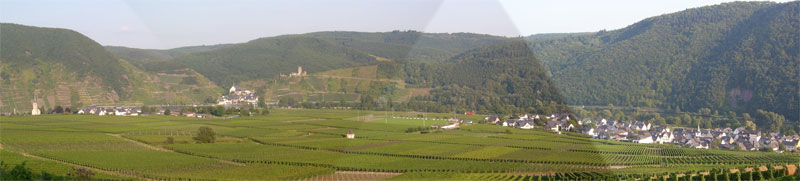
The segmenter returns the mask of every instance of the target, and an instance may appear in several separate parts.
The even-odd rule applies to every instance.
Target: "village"
[[[203,105],[193,105],[189,106],[159,106],[149,107],[119,106],[86,106],[78,110],[75,114],[89,114],[103,116],[113,115],[114,116],[140,116],[152,114],[161,115],[171,115],[173,114],[186,117],[207,118],[215,117],[211,114],[207,114],[188,111],[184,111],[184,107],[199,107]],[[242,88],[234,85],[229,90],[228,95],[219,97],[216,104],[219,106],[234,107],[244,105],[254,105],[258,102],[259,97],[255,95],[255,91]],[[39,115],[40,111],[37,106],[36,102],[34,100],[33,105],[32,115]],[[150,110],[142,110],[144,109],[152,109]]]
[[[654,125],[648,122],[637,121],[627,122],[597,118],[593,119],[587,118],[571,122],[568,114],[534,115],[530,116],[523,114],[514,119],[509,118],[504,120],[497,116],[484,117],[484,121],[488,124],[521,129],[533,129],[538,127],[558,133],[569,132],[585,134],[595,139],[601,139],[646,144],[672,144],[687,147],[702,149],[711,149],[709,148],[754,151],[795,152],[798,148],[798,143],[800,139],[797,135],[785,135],[778,133],[763,133],[758,130],[750,130],[743,127],[735,128],[716,128],[712,129],[690,128],[671,128],[665,125]]]

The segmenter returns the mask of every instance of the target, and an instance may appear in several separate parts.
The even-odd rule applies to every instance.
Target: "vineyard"
[[[279,109],[271,111],[271,115],[228,119],[205,119],[168,116],[124,117],[106,116],[62,115],[11,117],[0,117],[0,161],[12,165],[24,162],[36,172],[45,171],[61,175],[73,168],[88,168],[98,172],[95,178],[112,179],[157,179],[268,180],[373,180],[386,179],[409,180],[610,180],[631,179],[724,180],[797,179],[795,172],[800,159],[796,153],[753,152],[683,148],[673,145],[640,144],[592,139],[577,135],[565,135],[537,129],[508,131],[502,127],[481,124],[465,125],[455,130],[429,130],[409,132],[409,128],[426,127],[447,122],[440,120],[424,120],[414,116],[420,113],[402,113],[338,110]],[[197,143],[194,138],[201,127],[209,127],[217,134],[214,143]],[[351,130],[355,133],[355,139],[346,139],[344,134]],[[427,116],[442,118],[448,114],[432,114]],[[368,115],[370,120],[361,119]]]

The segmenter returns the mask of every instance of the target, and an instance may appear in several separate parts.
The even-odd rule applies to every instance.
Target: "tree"
[[[682,125],[682,123],[681,118],[674,116],[670,116],[672,117],[667,118],[667,123],[671,124],[672,125],[678,126]]]
[[[223,116],[225,114],[225,110],[226,111],[224,106],[220,105],[216,106],[216,108],[210,111],[212,115],[217,116]]]
[[[21,164],[18,164],[13,168],[7,172],[6,173],[5,170],[5,168],[1,168],[3,169],[2,171],[5,172],[3,175],[3,179],[16,180],[33,180],[34,175],[31,169],[26,167],[26,162],[22,162]]]
[[[268,108],[263,108],[261,111],[261,115],[268,115],[270,113]]]
[[[75,168],[73,167],[71,172],[67,173],[67,176],[71,178],[69,179],[82,180],[91,180],[91,177],[95,175],[96,173],[86,168]]]
[[[166,143],[167,144],[174,144],[174,137],[170,136],[168,138],[167,136]]]
[[[141,109],[140,107],[142,113],[147,114],[148,114],[152,112],[151,108],[145,105],[143,105],[142,107],[141,105]]]
[[[692,118],[689,114],[685,113],[682,115],[681,116],[681,122],[685,124],[692,124]]]
[[[751,130],[755,130],[757,129],[757,125],[751,121],[746,121],[745,128]]]
[[[56,106],[53,110],[54,113],[59,113],[59,114],[64,112],[64,111],[63,107],[59,106]]]
[[[603,110],[602,115],[600,115],[604,118],[611,119],[613,119],[613,115],[611,111],[609,110]]]
[[[262,108],[266,107],[265,98],[264,94],[258,101],[258,107]]]
[[[171,115],[171,110],[169,109],[165,109],[164,111],[164,115]]]
[[[207,126],[203,126],[203,127],[198,128],[198,132],[196,137],[192,138],[195,140],[199,143],[214,143],[216,135],[216,134],[213,130],[213,129]]]
[[[757,112],[756,117],[757,115],[757,120],[756,124],[760,127],[764,128],[765,127],[769,127],[768,131],[773,132],[781,132],[782,130],[783,123],[785,122],[785,117],[779,114],[772,112],[762,110],[758,109]]]

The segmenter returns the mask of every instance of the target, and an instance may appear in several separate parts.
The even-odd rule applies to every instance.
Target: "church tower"
[[[34,100],[32,102],[32,108],[31,115],[40,115],[41,113],[41,111],[38,106],[37,98],[34,95]]]

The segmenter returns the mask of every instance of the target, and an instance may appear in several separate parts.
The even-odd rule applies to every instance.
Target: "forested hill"
[[[579,34],[548,38],[529,38],[529,44],[552,73],[568,103],[582,105],[609,105],[658,107],[672,110],[693,111],[704,108],[722,111],[755,112],[758,108],[779,113],[793,120],[798,120],[799,111],[798,88],[798,44],[800,28],[800,1],[785,3],[753,2],[737,2],[691,9],[675,13],[649,18],[619,30],[598,32],[591,34]]]
[[[226,87],[241,81],[261,79],[272,79],[283,73],[296,72],[298,66],[303,66],[303,69],[309,72],[320,72],[335,69],[363,65],[372,62],[377,62],[376,58],[364,52],[340,45],[324,39],[301,35],[288,35],[283,36],[257,39],[243,44],[238,44],[223,48],[180,56],[173,60],[185,64],[221,85]]]
[[[112,54],[108,52],[100,45],[89,38],[75,31],[64,29],[34,27],[14,24],[2,23],[0,27],[0,49],[0,57],[3,70],[2,79],[7,80],[24,77],[12,77],[12,75],[20,75],[22,70],[27,70],[43,64],[57,64],[65,67],[65,71],[75,73],[77,77],[82,78],[89,76],[97,77],[102,83],[103,87],[113,90],[121,96],[126,96],[128,92],[125,87],[128,83],[124,76],[126,75],[121,65]],[[41,76],[37,76],[23,84],[47,83],[37,79]],[[25,88],[31,93],[34,87],[19,85]]]
[[[214,84],[193,70],[178,66],[150,65],[167,71],[157,73],[144,71],[128,62],[113,55],[96,42],[77,32],[65,29],[44,28],[4,23],[0,25],[0,94],[0,114],[29,112],[32,108],[31,103],[35,97],[43,111],[51,110],[58,106],[73,109],[88,105],[130,105],[153,104],[181,104],[202,103],[206,98],[219,96],[222,90]]]
[[[475,110],[482,112],[506,114],[524,112],[551,113],[556,112],[568,113],[569,111],[559,91],[526,43],[521,40],[513,40],[494,45],[471,50],[456,56],[445,62],[424,63],[410,63],[405,65],[405,71],[407,75],[406,81],[429,86],[434,88],[429,95],[420,97],[416,100],[432,101],[444,106],[462,110]]]

